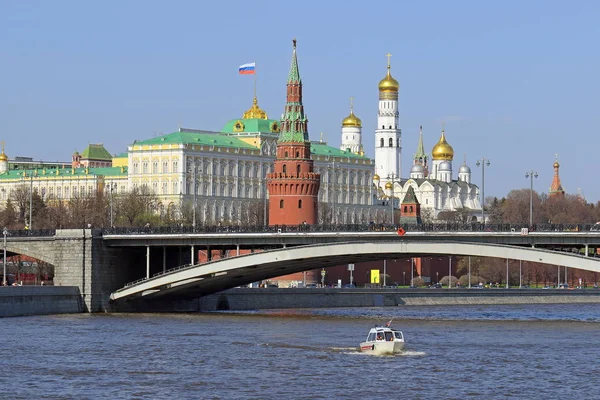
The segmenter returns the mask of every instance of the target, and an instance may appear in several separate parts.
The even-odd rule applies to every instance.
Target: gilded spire
[[[421,165],[427,158],[427,154],[425,152],[423,138],[422,125],[420,125],[420,129],[418,145],[417,150],[414,156],[414,158],[415,164],[420,161]]]
[[[252,107],[244,113],[242,118],[245,119],[264,119],[264,120],[268,119],[266,112],[261,109],[258,105],[256,96],[254,96],[253,103]]]
[[[397,80],[394,79],[391,75],[391,64],[390,60],[391,54],[389,53],[385,55],[388,59],[387,66],[387,72],[386,77],[379,82],[380,99],[384,98],[388,99],[397,99],[398,97],[399,84]]]
[[[549,196],[553,197],[558,196],[564,196],[565,192],[561,184],[559,173],[560,164],[558,162],[558,154],[555,154],[555,161],[553,165],[554,173],[553,180],[549,192]]]
[[[445,136],[444,123],[442,123],[442,130],[440,139],[434,147],[432,151],[432,158],[435,160],[453,160],[454,153],[453,149],[446,140]]]

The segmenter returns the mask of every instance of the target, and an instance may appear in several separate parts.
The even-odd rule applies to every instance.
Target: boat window
[[[377,341],[381,341],[383,340],[383,336],[382,332],[377,332]]]
[[[370,332],[368,336],[367,342],[368,341],[375,341],[375,334],[374,332]]]
[[[385,340],[388,341],[392,341],[394,340],[394,336],[392,332],[385,332]]]
[[[398,331],[395,331],[394,333],[396,338],[398,339],[402,339],[402,333]]]

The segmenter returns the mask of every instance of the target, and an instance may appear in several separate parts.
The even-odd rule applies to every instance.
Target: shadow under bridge
[[[543,263],[600,272],[600,259],[573,254],[528,247],[521,247],[495,244],[452,242],[412,242],[407,241],[373,242],[357,242],[335,243],[292,247],[239,256],[187,267],[129,285],[111,294],[112,301],[138,298],[151,299],[165,296],[183,298],[195,298],[254,282],[288,274],[350,263],[379,260],[390,258],[452,255],[501,258]]]

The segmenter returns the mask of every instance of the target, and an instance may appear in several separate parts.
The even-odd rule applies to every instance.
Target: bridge
[[[380,260],[385,257],[441,255],[468,255],[527,260],[596,271],[598,259],[586,256],[598,251],[600,247],[600,232],[591,232],[584,227],[551,227],[534,231],[525,231],[519,227],[486,225],[484,229],[475,229],[473,225],[440,227],[436,225],[429,229],[425,226],[407,227],[405,235],[399,235],[396,227],[319,226],[270,228],[212,227],[200,232],[177,228],[145,230],[118,229],[106,230],[77,229],[23,232],[9,232],[6,245],[8,254],[24,254],[54,265],[56,285],[79,287],[87,311],[106,311],[112,294],[113,301],[141,298],[182,297],[199,296],[250,282],[305,270],[362,261]],[[206,254],[209,263],[199,264],[198,253]],[[220,260],[211,260],[211,254],[220,253]]]

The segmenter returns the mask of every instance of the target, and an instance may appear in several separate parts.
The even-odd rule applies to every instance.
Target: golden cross
[[[390,59],[392,55],[389,53],[387,53],[386,56],[388,59],[388,68],[391,64],[390,63]]]
[[[555,156],[555,161],[558,161],[558,153],[556,153]]]
[[[354,97],[351,96],[350,98],[350,102],[351,112],[353,109],[353,103]]]
[[[441,124],[442,124],[442,132],[444,132],[445,123],[443,120]]]

